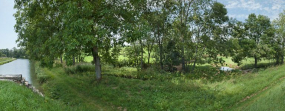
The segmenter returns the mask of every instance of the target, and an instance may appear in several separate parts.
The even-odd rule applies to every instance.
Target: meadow
[[[262,68],[253,71],[249,73],[243,73],[242,71],[224,72],[220,71],[216,68],[208,66],[200,66],[196,69],[194,74],[185,74],[177,72],[176,73],[160,72],[153,67],[147,69],[142,71],[137,71],[137,68],[127,67],[118,68],[105,64],[102,68],[103,79],[99,82],[95,81],[94,66],[89,63],[85,63],[77,66],[63,67],[58,65],[53,68],[42,68],[36,65],[36,70],[38,79],[41,84],[45,94],[48,98],[58,100],[64,103],[68,106],[77,108],[81,110],[165,110],[241,110],[250,103],[246,103],[259,95],[264,95],[263,92],[264,88],[271,87],[275,87],[274,83],[282,81],[284,80],[279,78],[285,77],[285,66],[281,66]],[[260,105],[266,105],[269,100],[263,100],[266,102]]]
[[[64,104],[55,100],[50,99],[42,97],[39,95],[33,92],[29,89],[24,86],[20,86],[19,84],[9,81],[0,81],[0,104],[1,108],[0,109],[4,111],[63,111],[68,110],[72,111],[73,110],[77,110],[70,107],[68,107]]]
[[[86,111],[107,110],[117,110],[121,111],[132,110],[218,110],[281,110],[285,108],[282,106],[285,86],[285,65],[277,66],[272,66],[270,61],[261,61],[259,64],[260,69],[255,69],[248,73],[239,70],[235,70],[231,72],[226,72],[220,71],[218,67],[212,67],[210,64],[198,65],[195,71],[191,73],[169,72],[160,72],[155,64],[147,69],[139,71],[137,68],[125,66],[119,68],[112,65],[104,64],[102,67],[102,73],[103,79],[98,83],[95,78],[94,67],[90,62],[80,63],[74,66],[63,66],[56,62],[53,68],[46,68],[40,67],[40,62],[35,62],[35,70],[37,78],[45,97],[41,97],[35,93],[28,89],[15,83],[4,81],[0,81],[1,87],[0,105],[5,107],[0,108],[6,110],[56,110],[60,111],[69,110],[82,110]],[[244,61],[242,66],[238,67],[231,60],[231,58],[224,58],[226,64],[230,67],[242,69],[252,68],[253,59],[248,59]],[[2,57],[1,61],[6,61]],[[84,58],[88,59],[89,57]]]
[[[2,65],[6,63],[8,63],[16,59],[14,58],[5,58],[7,57],[4,58],[0,57],[0,65]]]

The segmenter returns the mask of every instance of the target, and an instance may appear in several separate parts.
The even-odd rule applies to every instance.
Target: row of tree
[[[27,58],[26,52],[24,48],[20,48],[18,49],[14,47],[15,48],[10,49],[12,50],[6,49],[0,49],[0,57],[4,57],[19,58]]]
[[[255,66],[260,59],[275,59],[277,63],[283,63],[284,53],[284,13],[272,23],[267,16],[251,14],[244,23],[228,17],[226,9],[224,5],[213,0],[79,0],[59,0],[55,1],[47,0],[15,0],[15,9],[17,9],[15,15],[17,22],[15,29],[19,37],[17,41],[20,45],[25,47],[30,57],[48,64],[52,64],[55,59],[63,56],[73,58],[83,54],[92,55],[94,60],[97,80],[101,79],[101,59],[106,62],[115,63],[119,55],[121,46],[128,45],[129,59],[134,58],[136,65],[143,67],[144,61],[144,54],[147,53],[147,64],[153,54],[162,70],[167,66],[170,71],[173,65],[181,64],[183,72],[188,70],[187,64],[192,64],[191,70],[193,71],[197,63],[203,63],[210,62],[219,63],[223,62],[218,56],[232,56],[234,61],[241,64],[241,60],[251,57],[255,58]]]

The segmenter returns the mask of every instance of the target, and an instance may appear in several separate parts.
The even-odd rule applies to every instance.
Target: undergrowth
[[[226,110],[238,103],[244,98],[262,89],[280,78],[285,76],[285,66],[281,66],[269,68],[251,73],[243,74],[239,71],[229,72],[222,72],[214,68],[206,67],[197,68],[195,74],[171,73],[162,73],[150,68],[146,70],[139,71],[135,68],[126,67],[122,68],[116,68],[109,66],[102,66],[103,76],[100,82],[95,82],[95,73],[91,66],[84,66],[77,66],[64,68],[60,67],[56,67],[51,69],[36,67],[37,74],[42,74],[49,77],[41,84],[45,92],[46,96],[63,102],[67,105],[84,110],[164,110],[219,110],[223,109]],[[111,75],[120,75],[118,76],[109,76]]]

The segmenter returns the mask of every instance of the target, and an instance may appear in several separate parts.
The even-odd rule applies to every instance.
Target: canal
[[[26,80],[27,81],[31,84],[35,85],[37,82],[36,83],[35,71],[34,64],[27,59],[17,59],[9,63],[2,65],[0,65],[0,75],[4,75],[9,74],[13,75],[14,74],[22,74],[22,75]]]

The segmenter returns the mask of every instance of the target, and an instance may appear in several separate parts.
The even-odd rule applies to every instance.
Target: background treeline
[[[193,72],[198,64],[204,64],[208,63],[217,65],[225,63],[222,57],[232,57],[232,60],[240,65],[244,59],[250,58],[254,58],[256,68],[259,60],[266,59],[275,60],[277,64],[282,64],[284,60],[284,39],[285,35],[284,26],[284,11],[278,19],[271,21],[267,16],[261,15],[250,14],[244,22],[236,20],[227,16],[227,11],[224,5],[214,0],[98,0],[70,0],[66,1],[62,0],[58,1],[42,0],[15,0],[15,8],[17,11],[14,15],[17,21],[15,28],[19,36],[18,41],[19,45],[25,47],[31,59],[39,60],[46,65],[52,65],[55,59],[62,58],[75,61],[75,58],[82,58],[81,55],[93,56],[97,80],[101,78],[101,62],[113,64],[115,66],[131,65],[143,69],[151,65],[162,70],[173,71],[173,66],[180,65],[183,72]],[[121,54],[126,56],[127,61],[120,61]]]
[[[28,56],[26,54],[26,50],[24,48],[20,48],[18,49],[14,47],[15,48],[9,49],[0,49],[0,57],[4,57],[17,58],[28,58]]]

